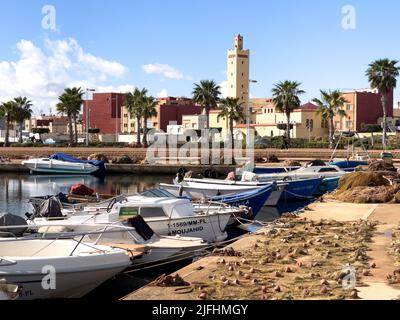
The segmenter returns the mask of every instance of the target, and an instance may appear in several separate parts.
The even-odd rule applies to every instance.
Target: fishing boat
[[[124,221],[110,221],[111,216],[100,215],[94,220],[93,216],[77,215],[73,215],[61,220],[58,219],[38,218],[33,219],[29,225],[29,229],[37,232],[29,237],[52,238],[74,238],[84,235],[86,240],[98,244],[103,244],[111,246],[139,252],[140,256],[135,259],[132,264],[134,268],[145,265],[148,267],[160,262],[166,262],[177,257],[184,258],[191,258],[209,245],[201,238],[174,236],[160,236],[153,231],[140,215],[128,219]]]
[[[36,173],[43,173],[66,174],[92,174],[98,172],[105,171],[104,161],[90,160],[83,160],[77,159],[71,156],[62,153],[58,153],[53,155],[48,158],[38,158],[26,160],[22,162],[23,165],[30,169],[31,172]]]
[[[189,195],[199,193],[212,193],[218,192],[221,194],[230,194],[234,193],[238,195],[244,187],[245,193],[254,192],[262,188],[271,183],[272,182],[244,181],[218,180],[216,179],[201,179],[187,178],[179,185],[170,185],[160,184],[160,187],[169,191],[174,194],[183,188],[184,194]],[[276,206],[279,201],[294,201],[311,199],[316,191],[322,180],[320,177],[316,177],[308,179],[300,179],[289,181],[275,181],[277,188],[271,192],[271,196],[264,205],[267,206]]]
[[[302,167],[294,171],[282,173],[270,174],[260,174],[255,177],[256,181],[262,182],[277,181],[277,180],[284,181],[290,181],[300,179],[305,179],[321,177],[323,178],[332,177],[340,177],[346,174],[347,172],[334,165],[311,165],[304,167]]]
[[[102,245],[89,244],[71,239],[54,240],[46,239],[22,239],[8,238],[0,240],[0,278],[19,287],[19,298],[24,300],[58,298],[80,298],[104,282],[131,265],[131,261],[126,250],[118,249]],[[51,282],[52,276],[56,277],[53,286]]]
[[[356,160],[338,159],[333,160],[335,161],[330,162],[330,165],[332,165],[336,166],[345,171],[350,172],[355,171],[357,167],[361,166],[365,166],[368,165],[368,161],[362,160]]]
[[[134,195],[125,197],[121,196],[112,199],[104,203],[94,204],[82,206],[72,209],[63,209],[61,215],[52,215],[51,219],[74,219],[72,223],[76,224],[80,221],[85,221],[89,223],[113,223],[135,217],[140,215],[154,232],[161,236],[183,236],[200,238],[208,242],[219,242],[225,240],[227,236],[226,229],[232,216],[243,216],[246,212],[246,208],[238,208],[220,203],[202,202],[204,203],[192,203],[190,199],[182,198],[178,198],[148,197],[140,195]],[[35,224],[41,222],[34,218]]]
[[[256,190],[243,193],[220,196],[212,197],[207,199],[213,202],[222,203],[228,204],[232,206],[237,207],[245,206],[251,208],[251,214],[253,218],[256,217],[260,210],[261,210],[272,193],[277,187],[276,183],[271,183],[257,189]],[[166,190],[160,188],[158,189],[154,189],[143,192],[140,194],[147,196],[167,197],[171,197],[175,198],[176,196]]]
[[[222,196],[231,195],[236,195],[256,191],[261,187],[258,185],[238,185],[233,181],[228,181],[213,179],[185,179],[181,182],[172,184],[160,184],[160,188],[168,191],[178,197],[185,196],[194,199],[211,199]],[[271,193],[264,205],[267,206],[276,206],[282,194],[285,187],[284,185],[277,185]],[[222,183],[209,183],[214,181],[220,182]]]
[[[340,177],[331,177],[327,178],[323,178],[321,183],[318,187],[315,194],[317,196],[321,196],[327,193],[333,192],[338,186],[339,185]]]

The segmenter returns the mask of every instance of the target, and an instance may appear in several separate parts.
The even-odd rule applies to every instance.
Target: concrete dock
[[[130,300],[164,300],[211,299],[347,299],[387,300],[400,299],[400,287],[388,284],[388,275],[392,275],[398,267],[394,256],[389,254],[394,235],[400,224],[400,204],[354,204],[329,201],[330,202],[317,202],[307,207],[299,218],[289,220],[292,227],[275,235],[270,232],[263,231],[256,235],[249,235],[231,245],[235,252],[244,253],[241,257],[221,255],[208,256],[176,272],[191,286],[183,287],[158,286],[151,284],[128,295],[123,299]],[[345,290],[336,275],[341,272],[341,266],[345,266],[350,261],[356,269],[356,289]],[[275,251],[285,257],[280,261],[271,262],[270,266],[261,266],[260,260],[269,255],[272,248],[282,248]],[[285,254],[296,247],[297,238],[303,244],[294,251],[307,247],[305,255]],[[256,250],[259,256],[254,260]]]

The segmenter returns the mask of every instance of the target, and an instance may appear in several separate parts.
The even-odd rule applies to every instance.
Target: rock
[[[88,157],[88,160],[92,160],[103,161],[106,163],[110,162],[109,161],[107,157],[103,154],[93,154]]]

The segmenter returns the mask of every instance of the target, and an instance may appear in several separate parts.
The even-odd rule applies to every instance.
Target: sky
[[[336,89],[347,90],[370,87],[364,73],[369,63],[380,58],[400,59],[400,26],[397,15],[400,10],[400,1],[396,0],[301,0],[247,0],[96,0],[45,0],[0,0],[0,102],[22,95],[32,99],[35,112],[48,112],[50,108],[54,111],[57,98],[66,86],[80,86],[84,88],[94,88],[99,92],[115,91],[122,92],[145,87],[153,96],[191,96],[193,85],[203,79],[214,79],[226,91],[226,76],[227,50],[233,47],[233,37],[238,33],[244,36],[244,47],[251,50],[250,76],[259,82],[251,86],[251,97],[270,97],[273,84],[285,80],[297,80],[306,92],[301,98],[304,103],[319,95],[319,89]],[[395,94],[395,100],[400,101],[399,88]]]

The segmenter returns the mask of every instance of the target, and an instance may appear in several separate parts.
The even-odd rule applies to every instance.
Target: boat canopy
[[[103,171],[105,170],[105,166],[104,161],[98,160],[82,160],[75,158],[70,155],[62,153],[58,153],[51,155],[49,158],[51,159],[68,162],[75,163],[85,163],[93,165],[98,167],[100,169],[99,170]]]

